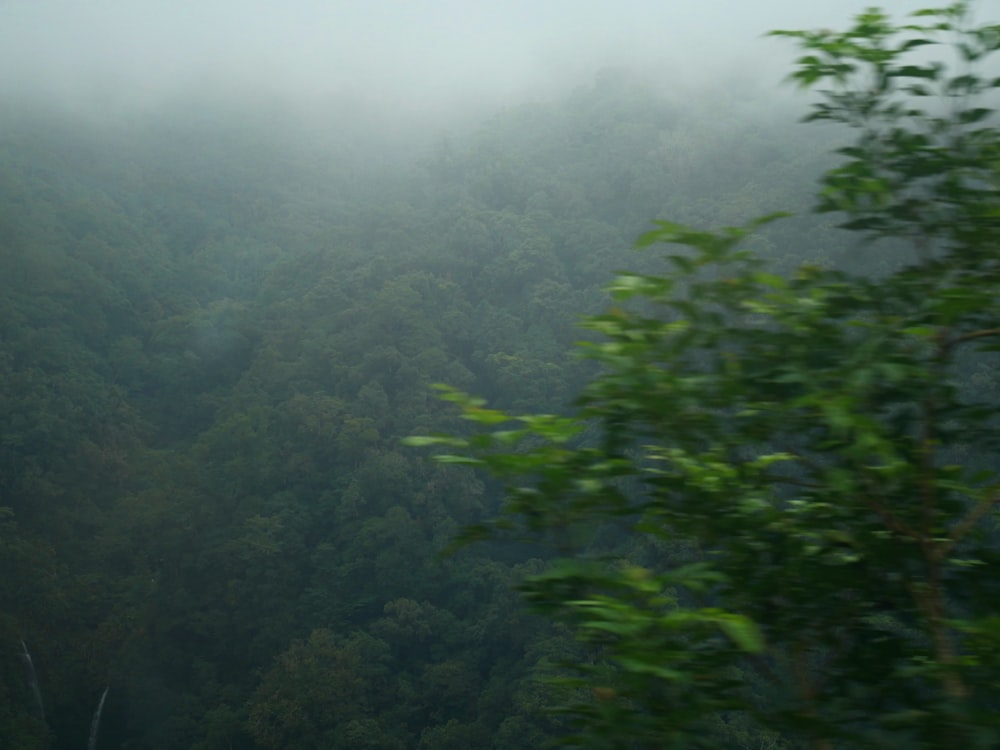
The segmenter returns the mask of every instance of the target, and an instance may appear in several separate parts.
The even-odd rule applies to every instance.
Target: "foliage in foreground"
[[[540,713],[549,696],[532,678],[579,648],[540,619],[524,615],[509,584],[537,566],[520,547],[479,547],[436,565],[433,551],[501,501],[496,488],[400,449],[400,436],[461,426],[453,411],[428,395],[427,383],[445,380],[518,412],[555,409],[597,369],[571,352],[577,314],[602,309],[604,283],[646,217],[659,214],[736,223],[779,206],[797,206],[821,162],[816,131],[785,123],[750,91],[716,84],[692,107],[666,79],[654,85],[636,72],[618,70],[556,97],[507,110],[429,151],[394,155],[363,112],[348,107],[318,142],[292,113],[277,129],[256,100],[241,107],[226,97],[187,99],[116,125],[7,103],[0,110],[0,607],[0,750],[77,749],[108,684],[98,746],[150,750],[248,750],[252,748],[540,748],[560,723]],[[764,253],[780,248],[783,258],[839,256],[844,239],[823,216],[802,216],[754,237]],[[339,711],[329,711],[345,680],[362,687]],[[26,677],[25,645],[33,657],[38,679]]]
[[[839,212],[870,253],[902,251],[902,259],[880,278],[812,266],[778,277],[740,245],[749,232],[774,217],[713,233],[662,221],[638,245],[665,245],[666,273],[618,275],[609,288],[615,307],[585,323],[602,341],[582,347],[605,368],[581,393],[574,417],[512,416],[452,389],[444,392],[478,428],[472,435],[413,438],[411,444],[445,447],[441,461],[481,467],[506,481],[506,514],[467,537],[500,533],[551,541],[564,559],[524,585],[527,598],[594,648],[592,661],[577,665],[565,709],[579,730],[565,742],[578,747],[715,747],[736,744],[748,731],[785,747],[993,747],[1000,738],[996,709],[1000,663],[995,507],[1000,497],[1000,407],[996,398],[1000,267],[1000,136],[993,111],[979,102],[1000,88],[1000,79],[978,73],[1000,45],[1000,26],[972,26],[966,2],[920,13],[900,27],[877,9],[862,13],[846,32],[778,32],[805,50],[792,77],[805,87],[826,86],[808,119],[846,124],[858,135],[821,182],[818,211]],[[949,41],[953,62],[927,61],[926,47]]]

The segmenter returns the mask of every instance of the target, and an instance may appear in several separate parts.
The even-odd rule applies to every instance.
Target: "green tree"
[[[354,743],[345,738],[333,739],[338,730],[350,729],[354,722],[366,719],[381,705],[391,700],[392,684],[385,666],[388,650],[383,642],[362,634],[339,639],[330,631],[321,629],[312,632],[307,641],[295,641],[278,659],[275,665],[265,675],[249,705],[248,731],[260,747],[271,748],[299,747],[306,748],[331,747],[397,747],[396,743]]]
[[[743,241],[774,216],[719,231],[702,231],[665,221],[640,239],[639,247],[666,245],[662,274],[620,273],[609,288],[615,306],[585,324],[603,338],[583,347],[604,369],[581,393],[576,414],[512,416],[452,389],[444,392],[477,427],[471,436],[444,435],[409,441],[449,449],[439,460],[484,468],[507,483],[505,513],[488,525],[468,530],[466,540],[497,533],[551,541],[562,557],[523,586],[530,603],[567,626],[593,651],[566,682],[565,712],[576,721],[571,746],[625,748],[746,746],[750,736],[777,747],[995,747],[1000,738],[996,706],[1000,659],[995,511],[1000,495],[997,455],[1000,407],[972,376],[996,370],[1000,336],[1000,131],[984,99],[1000,88],[1000,80],[978,72],[1000,45],[1000,25],[973,25],[968,2],[920,12],[902,26],[872,8],[845,31],[780,31],[804,49],[791,78],[806,87],[825,86],[807,118],[852,127],[858,135],[822,179],[817,210],[836,213],[886,263],[880,275],[804,265],[784,276],[770,272]],[[947,62],[927,60],[925,46],[950,42]]]

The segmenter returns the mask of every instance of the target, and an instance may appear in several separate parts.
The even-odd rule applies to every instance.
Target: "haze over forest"
[[[654,218],[728,227],[780,209],[798,214],[754,234],[746,244],[774,269],[845,266],[876,277],[895,263],[894,249],[863,254],[829,215],[811,215],[816,180],[841,142],[837,128],[799,125],[809,100],[784,81],[797,54],[787,40],[764,38],[768,30],[843,26],[871,0],[330,0],[0,0],[0,750],[71,750],[89,738],[91,750],[521,750],[543,745],[565,731],[539,681],[586,652],[568,633],[525,611],[515,586],[552,559],[545,545],[496,542],[438,556],[461,528],[494,515],[503,501],[499,487],[472,472],[442,467],[401,442],[408,436],[469,427],[430,388],[442,381],[484,397],[496,408],[542,413],[562,412],[598,368],[576,354],[580,317],[607,308],[605,287],[619,268],[663,274],[662,258],[631,247]],[[638,562],[683,554],[611,532],[588,541],[588,553],[622,555]],[[712,747],[755,747],[776,740],[737,720],[712,727]],[[897,0],[883,3],[897,17],[926,3]],[[976,388],[1000,388],[993,372],[977,374]]]
[[[792,56],[788,47],[760,37],[773,28],[815,28],[840,24],[867,5],[863,2],[771,0],[760,2],[664,0],[564,0],[495,2],[376,0],[369,2],[291,0],[287,2],[213,0],[171,3],[156,0],[79,2],[8,0],[0,5],[0,90],[6,96],[37,98],[56,106],[78,109],[95,118],[166,107],[193,93],[260,98],[272,106],[321,111],[326,118],[346,101],[378,108],[387,119],[427,118],[438,128],[452,117],[546,95],[584,81],[604,67],[631,67],[659,79],[664,87],[693,97],[720,84],[745,96],[772,98]],[[899,13],[921,6],[918,2],[894,0],[888,8]]]

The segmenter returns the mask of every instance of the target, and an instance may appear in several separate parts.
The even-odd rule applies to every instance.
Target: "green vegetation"
[[[807,48],[798,78],[834,87],[816,114],[839,124],[822,132],[760,107],[756,93],[720,88],[693,102],[626,71],[609,70],[562,98],[503,110],[473,131],[442,136],[415,158],[378,140],[364,113],[346,114],[323,135],[227,102],[98,126],[38,108],[8,106],[0,115],[0,750],[80,748],[106,691],[95,747],[162,750],[535,748],[559,739],[600,747],[977,746],[991,740],[996,638],[990,605],[996,430],[996,132],[975,99],[995,82],[907,58],[886,19],[871,13],[849,34],[792,35]],[[809,213],[810,183],[833,163],[827,149],[848,125],[863,134],[824,178],[821,213]],[[663,257],[627,250],[657,215],[694,225],[742,227],[717,233],[660,223],[640,244],[673,243]],[[451,461],[492,468],[502,481],[402,445],[418,433],[453,447]],[[970,64],[998,45],[995,28],[959,35]],[[442,555],[464,527],[490,540]],[[449,383],[464,412],[434,396],[432,383]],[[776,222],[754,219],[782,209],[799,215]],[[924,22],[961,25],[960,10]],[[876,70],[860,96],[853,76]]]
[[[638,241],[645,248],[664,244],[664,272],[619,274],[609,289],[616,306],[584,323],[600,336],[582,351],[601,365],[569,416],[514,416],[449,388],[446,395],[480,431],[410,441],[451,448],[439,461],[483,467],[506,482],[506,503],[498,519],[467,531],[467,538],[495,535],[550,541],[562,558],[522,586],[537,610],[569,628],[590,653],[563,680],[574,748],[808,747],[812,748],[995,747],[1000,737],[996,705],[1000,675],[996,525],[1000,408],[995,391],[1000,312],[1000,135],[987,104],[1000,82],[983,73],[1000,44],[1000,26],[971,26],[967,5],[960,3],[896,28],[881,11],[867,11],[846,32],[774,32],[797,41],[804,52],[792,77],[805,87],[824,86],[807,120],[833,121],[853,128],[857,136],[822,179],[817,209],[864,239],[864,253],[887,260],[879,273],[809,262],[777,275],[747,240],[774,216],[720,231],[702,231],[664,221]],[[954,66],[925,59],[925,46],[950,42]]]

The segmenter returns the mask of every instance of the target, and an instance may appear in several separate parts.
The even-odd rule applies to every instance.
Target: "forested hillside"
[[[441,465],[473,467],[504,484],[500,512],[464,532],[463,541],[498,540],[544,545],[553,552],[542,572],[526,576],[520,588],[535,610],[573,634],[582,651],[549,686],[560,688],[561,744],[576,748],[808,748],[815,750],[996,748],[1000,742],[997,689],[1000,684],[1000,621],[997,610],[1000,402],[996,399],[1000,306],[1000,131],[995,110],[1000,24],[980,24],[969,2],[916,12],[902,24],[875,7],[859,13],[845,30],[774,31],[800,49],[790,78],[816,93],[805,122],[843,125],[834,162],[817,181],[815,209],[858,239],[865,255],[799,253],[792,269],[760,232],[784,216],[767,213],[720,228],[660,219],[635,242],[663,262],[650,272],[619,271],[608,286],[610,306],[581,324],[596,335],[577,348],[600,366],[562,414],[501,410],[456,387],[438,388],[476,430],[411,436],[407,445],[435,448]]]
[[[506,108],[473,127],[388,145],[358,116],[307,128],[255,109],[206,103],[100,124],[37,107],[6,109],[0,137],[0,749],[82,748],[104,687],[108,687],[96,746],[142,750],[268,748],[516,749],[538,747],[558,729],[535,679],[577,652],[567,633],[526,613],[513,586],[549,554],[540,546],[501,542],[440,556],[459,528],[496,512],[500,489],[472,473],[447,469],[400,445],[404,436],[465,429],[429,386],[442,381],[481,395],[500,408],[560,413],[597,366],[573,354],[579,316],[604,308],[603,287],[617,268],[650,269],[658,260],[628,249],[655,216],[717,227],[777,210],[806,211],[815,176],[827,165],[831,130],[801,129],[794,114],[763,110],[746,91],[704,90],[696,103],[624,70],[609,70],[560,97]],[[857,253],[828,217],[807,215],[763,230],[751,243],[776,269],[849,262],[878,274],[891,261]]]

